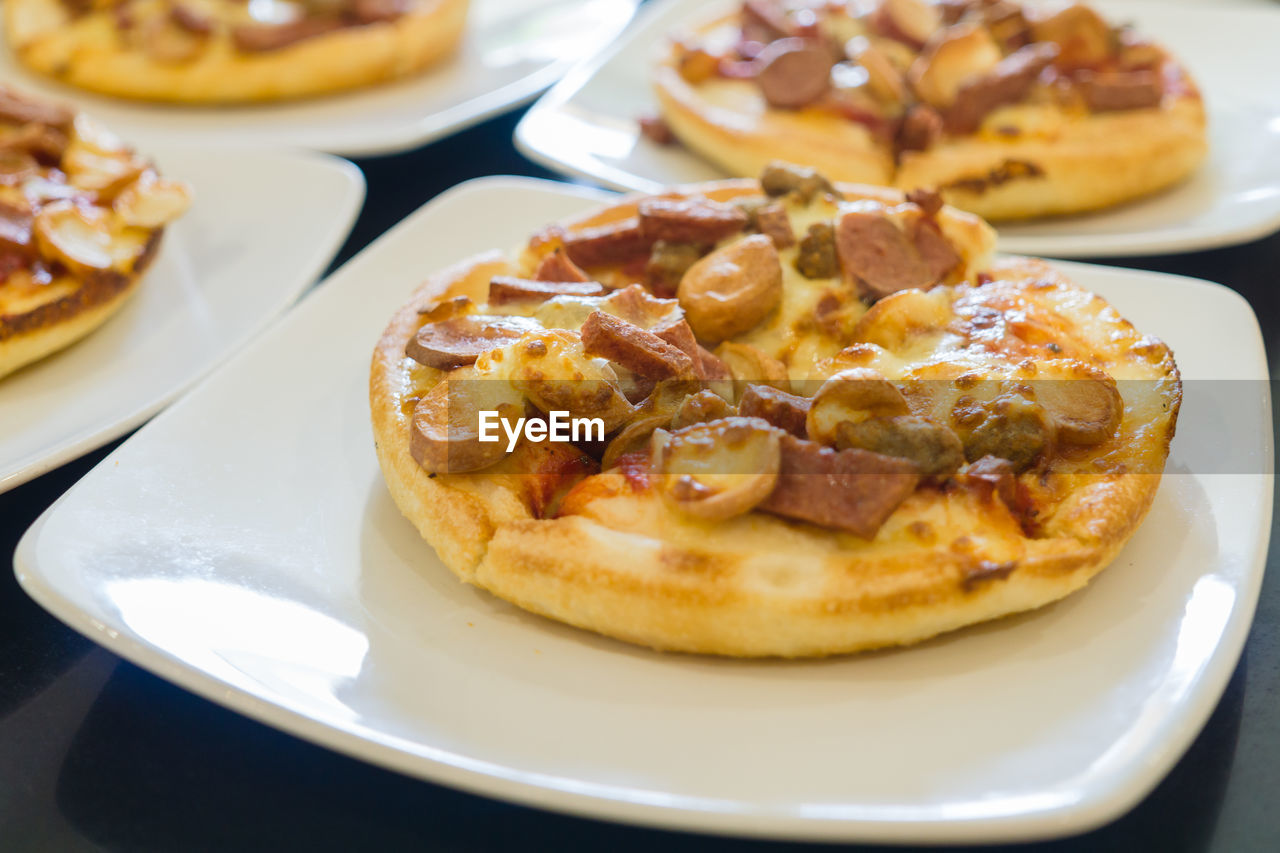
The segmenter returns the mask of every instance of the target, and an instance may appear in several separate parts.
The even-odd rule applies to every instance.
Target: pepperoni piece
[[[514,342],[526,332],[541,329],[540,324],[535,319],[517,316],[496,316],[471,314],[452,317],[446,320],[424,325],[406,346],[406,355],[424,365],[440,369],[449,369],[473,363],[484,353]]]

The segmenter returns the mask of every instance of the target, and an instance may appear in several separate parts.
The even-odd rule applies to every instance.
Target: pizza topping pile
[[[414,0],[241,0],[62,0],[70,13],[77,16],[106,9],[111,11],[123,38],[156,61],[177,64],[193,60],[207,51],[215,41],[227,41],[236,50],[247,53],[263,53],[285,48],[310,38],[344,28],[393,21],[409,11]]]
[[[68,275],[88,284],[130,274],[149,251],[155,231],[179,216],[190,202],[186,186],[160,178],[153,167],[116,138],[85,118],[57,105],[29,99],[0,86],[0,286],[0,315],[17,313],[15,306],[59,276]]]
[[[1097,12],[1081,2],[1050,7],[1026,6],[1007,0],[884,0],[868,4],[802,0],[746,0],[728,38],[723,30],[681,40],[676,46],[678,71],[692,85],[722,79],[754,81],[769,106],[785,110],[813,109],[830,111],[863,125],[901,151],[926,150],[946,135],[968,135],[984,130],[1006,135],[1019,133],[1018,122],[1000,108],[1020,104],[1050,104],[1083,113],[1158,107],[1176,74],[1162,49],[1139,38],[1127,27],[1111,27]]]
[[[985,302],[1000,282],[978,287],[965,282],[966,263],[939,226],[937,195],[920,191],[899,205],[844,200],[821,174],[775,163],[762,178],[763,194],[720,201],[698,196],[660,196],[640,200],[633,216],[574,230],[555,226],[532,238],[526,260],[533,277],[492,276],[484,303],[461,297],[421,307],[423,323],[406,348],[421,393],[411,398],[411,455],[432,475],[476,471],[505,462],[510,446],[480,440],[480,412],[501,412],[506,419],[546,419],[554,412],[602,420],[605,438],[543,455],[534,470],[566,472],[557,497],[539,506],[545,513],[571,511],[575,484],[602,470],[622,470],[635,490],[650,489],[682,516],[706,522],[761,511],[870,538],[915,489],[960,485],[1003,496],[1011,508],[1027,508],[1012,478],[1020,472],[1043,468],[1055,453],[1102,443],[1115,434],[1124,408],[1114,381],[1100,370],[1057,358],[1063,349],[1038,325],[1045,357],[1029,379],[970,370],[936,383],[889,380],[878,355],[902,351],[929,334],[951,334],[980,362],[1008,321]],[[808,337],[830,336],[829,357],[794,359],[789,367],[756,343],[786,322]],[[855,323],[821,328],[823,301],[835,294]],[[785,314],[797,290],[823,292],[816,309]],[[932,290],[942,283],[989,294],[953,308],[951,294]],[[810,223],[803,239],[796,241],[792,221]],[[1040,321],[1025,311],[1012,314],[1029,326]]]

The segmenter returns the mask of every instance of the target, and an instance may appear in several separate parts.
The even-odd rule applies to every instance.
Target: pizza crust
[[[212,35],[207,49],[192,61],[172,64],[158,62],[121,41],[111,11],[96,12],[72,20],[59,0],[7,0],[4,10],[10,44],[19,60],[32,69],[76,87],[105,94],[143,100],[213,104],[279,100],[320,95],[365,86],[413,74],[446,57],[459,45],[465,21],[469,0],[419,0],[415,8],[394,21],[345,28],[276,50],[251,54],[235,51],[227,33]]]
[[[963,626],[1046,605],[1080,588],[1111,561],[1141,523],[1159,487],[1159,473],[1097,474],[1076,482],[1046,524],[1043,538],[1028,538],[1003,503],[968,491],[918,490],[896,511],[873,541],[756,512],[711,525],[677,515],[650,490],[637,489],[615,468],[580,483],[556,519],[537,518],[519,471],[528,470],[533,446],[524,444],[497,466],[478,474],[428,475],[412,458],[409,447],[411,404],[404,402],[425,371],[404,356],[405,345],[423,322],[417,308],[428,301],[481,290],[493,275],[512,272],[500,256],[492,255],[465,262],[428,280],[395,315],[374,352],[369,397],[377,454],[390,491],[399,508],[458,577],[537,614],[655,649],[737,656],[820,656],[911,643]],[[1173,409],[1162,428],[1142,430],[1132,425],[1134,447],[1125,459],[1137,470],[1159,470],[1167,453],[1180,396],[1176,368],[1166,347],[1140,335],[1097,297],[1074,304],[1107,317],[1118,348],[1143,341],[1143,355],[1126,364],[1131,377],[1156,376],[1171,382],[1165,400]],[[1021,259],[996,263],[998,276],[1029,282],[1063,282],[1043,262]],[[582,227],[627,217],[634,209],[633,199],[567,224]]]

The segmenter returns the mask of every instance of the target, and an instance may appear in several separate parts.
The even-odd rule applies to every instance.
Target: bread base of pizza
[[[759,38],[777,38],[780,94],[761,82],[770,49],[746,63],[727,44],[727,33],[764,25],[737,14],[712,21],[675,46],[655,67],[653,83],[661,115],[677,140],[733,175],[757,175],[773,159],[808,165],[835,180],[937,190],[946,202],[991,220],[1014,220],[1094,211],[1147,196],[1185,180],[1203,160],[1207,149],[1205,112],[1201,96],[1185,70],[1159,47],[1143,41],[1104,53],[1088,65],[1049,70],[1018,88],[1000,68],[1045,48],[1064,60],[1068,47],[1058,48],[1051,35],[1072,46],[1098,28],[1110,43],[1122,39],[1091,12],[1068,16],[1066,22],[1022,22],[1027,32],[1045,31],[1044,41],[1009,49],[1003,60],[988,29],[966,18],[948,27],[935,19],[933,33],[912,48],[896,27],[884,22],[887,12],[863,21],[826,21],[827,28],[853,34],[831,73],[832,83],[814,89],[809,101],[785,107],[770,102],[806,86],[803,74],[785,67],[787,58],[812,54],[820,36],[773,32]],[[960,116],[955,104],[964,80],[979,104]],[[1140,69],[1116,66],[1122,54],[1144,63]],[[777,0],[746,5],[753,8],[801,6]],[[826,75],[834,59],[819,63],[808,73]],[[928,3],[883,2],[884,11]],[[797,27],[796,18],[782,17],[776,27]],[[1103,81],[1120,80],[1102,95]]]
[[[181,215],[190,201],[187,186],[161,178],[152,164],[86,117],[57,105],[29,99],[0,87],[0,175],[0,370],[0,377],[64,348],[98,328],[128,301],[157,254],[166,225]]]
[[[307,17],[303,5],[284,2],[274,5],[290,15],[277,22],[256,22],[236,0],[134,0],[81,13],[60,0],[16,0],[5,3],[4,14],[10,44],[21,63],[33,70],[79,88],[124,98],[194,104],[224,104],[294,99],[343,91],[412,75],[449,56],[461,41],[469,0],[415,0],[348,4],[367,13],[356,17]]]
[[[1140,524],[1156,493],[1181,397],[1176,367],[1166,346],[1138,332],[1101,298],[1081,290],[1040,260],[992,260],[990,229],[974,217],[871,187],[839,185],[839,194],[805,202],[792,193],[756,222],[776,239],[783,294],[750,328],[720,339],[734,305],[706,316],[685,291],[696,266],[684,273],[677,300],[655,297],[654,264],[636,264],[636,221],[662,220],[661,233],[706,240],[706,222],[736,203],[757,210],[762,187],[754,181],[726,181],[623,202],[538,234],[514,262],[497,253],[471,259],[431,277],[393,317],[374,353],[370,389],[373,430],[383,474],[396,504],[458,577],[534,613],[651,648],[736,656],[820,656],[916,642],[959,627],[1042,606],[1078,590],[1111,561]],[[611,437],[605,447],[525,442],[481,459],[462,419],[471,380],[487,377],[486,389],[514,383],[530,396],[545,378],[663,376],[649,355],[673,370],[689,368],[674,404],[654,403],[661,390],[630,392],[631,414],[619,420],[606,413]],[[725,493],[685,491],[671,472],[681,450],[746,434],[749,441],[782,442],[781,468],[764,492],[726,510]],[[923,215],[954,249],[950,268],[935,267],[923,285],[884,293],[903,244],[866,254],[840,240],[841,269],[821,268],[813,242],[785,239],[829,220],[875,244],[889,220],[910,231]],[[856,386],[904,403],[885,378],[910,400],[911,416],[871,422],[927,436],[911,450],[864,442],[850,426],[860,415],[831,402]],[[1053,433],[1023,433],[1004,403],[975,403],[986,382],[1005,389],[1036,384]],[[720,232],[705,268],[724,271],[762,238]],[[793,458],[873,466],[844,484],[794,468]],[[751,484],[776,472],[762,464],[732,476]],[[974,413],[991,404],[1002,412],[974,427]],[[495,348],[475,356],[475,336],[491,335]],[[446,401],[448,436],[430,421]],[[634,331],[661,314],[653,333]],[[669,339],[688,359],[653,342]],[[699,344],[678,330],[691,323]]]

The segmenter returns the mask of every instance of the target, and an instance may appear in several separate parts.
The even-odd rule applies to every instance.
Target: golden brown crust
[[[210,45],[189,62],[162,63],[125,44],[118,36],[113,13],[109,10],[70,19],[60,0],[14,0],[5,4],[5,23],[15,55],[29,68],[83,89],[127,98],[184,103],[230,103],[280,100],[327,94],[409,76],[449,56],[461,41],[469,0],[421,0],[396,20],[338,29],[276,50],[252,53],[235,50],[226,32],[210,37]]]
[[[900,506],[873,541],[756,512],[717,523],[694,521],[673,511],[644,483],[615,468],[580,482],[553,518],[540,518],[530,504],[519,471],[528,469],[528,444],[494,468],[477,475],[428,475],[410,457],[407,394],[436,379],[405,359],[404,346],[423,321],[417,308],[436,298],[479,292],[491,276],[510,269],[498,256],[468,260],[428,281],[394,317],[375,350],[369,392],[377,451],[392,497],[457,576],[535,613],[625,640],[660,649],[739,656],[819,656],[915,642],[956,628],[1050,603],[1078,589],[1111,561],[1145,516],[1157,490],[1179,400],[1176,369],[1166,347],[1139,334],[1098,297],[1085,300],[1045,263],[1023,259],[1002,261],[991,268],[1006,290],[956,289],[955,296],[994,301],[1022,291],[1070,293],[1078,319],[1098,318],[1113,344],[1105,354],[1143,351],[1123,364],[1132,377],[1156,377],[1170,384],[1161,399],[1173,409],[1155,432],[1136,439],[1145,423],[1141,410],[1128,416],[1108,474],[1054,474],[1047,487],[1064,494],[1038,536],[1028,536],[1005,503],[966,487],[921,488]],[[635,198],[565,223],[571,229],[624,219],[634,210]],[[698,187],[697,191],[726,198],[753,189],[750,181]]]

